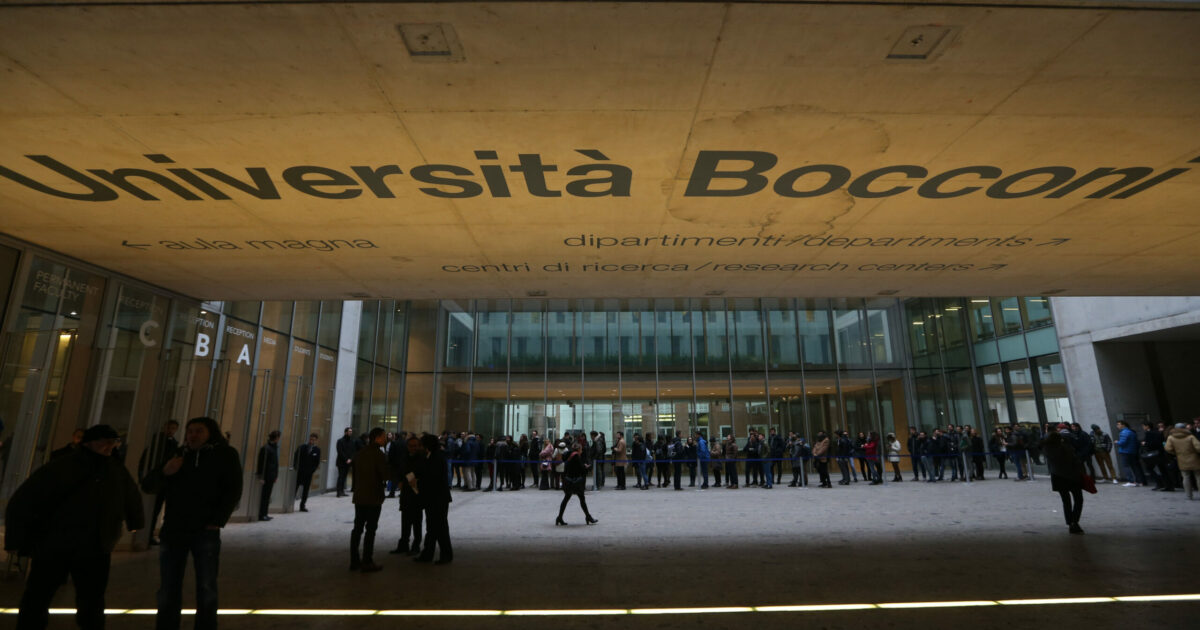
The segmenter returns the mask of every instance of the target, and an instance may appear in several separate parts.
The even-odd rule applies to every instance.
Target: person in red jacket
[[[863,446],[867,468],[867,473],[870,479],[870,485],[878,485],[882,484],[881,474],[882,476],[881,464],[879,453],[880,440],[877,432],[870,432]]]

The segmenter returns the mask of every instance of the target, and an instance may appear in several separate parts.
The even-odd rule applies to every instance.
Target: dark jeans
[[[697,464],[693,461],[687,462],[689,474],[690,482],[689,486],[695,486],[696,482],[697,474]]]
[[[614,468],[617,480],[617,488],[622,489],[626,489],[626,470],[624,466],[615,466]]]
[[[308,498],[313,475],[313,471],[300,475],[297,480],[297,489],[300,494],[300,508],[306,508],[306,502]]]
[[[1078,524],[1081,515],[1083,504],[1083,499],[1082,490],[1078,489],[1073,489],[1069,490],[1058,490],[1063,504],[1064,517],[1067,525]]]
[[[726,472],[726,485],[729,486],[737,487],[738,483],[738,473],[736,460],[728,460],[725,462]]]
[[[1157,488],[1174,489],[1174,482],[1173,475],[1167,471],[1165,463],[1165,457],[1161,455],[1153,458],[1143,458],[1142,461],[1146,471],[1153,480]]]
[[[820,484],[824,486],[832,485],[829,473],[828,462],[818,459],[816,462],[816,467],[818,472]]]
[[[345,488],[348,474],[350,470],[350,465],[338,464],[337,467],[338,473],[336,485],[336,492],[337,496],[342,496],[346,493]]]
[[[180,626],[182,602],[182,592],[188,556],[192,556],[196,577],[196,612],[194,626],[197,630],[211,630],[217,628],[218,591],[217,584],[221,543],[219,530],[203,530],[181,536],[162,540],[160,555],[160,586],[157,596],[158,610],[156,620],[156,630],[177,630]]]
[[[75,618],[77,626],[86,629],[99,629],[104,627],[105,593],[109,577],[110,555],[106,553],[85,553],[55,550],[48,553],[40,553],[34,556],[30,565],[30,573],[20,602],[17,623],[18,630],[40,630],[46,628],[49,622],[49,608],[54,595],[70,576],[75,588],[76,613]]]
[[[851,474],[853,471],[851,464],[847,458],[837,458],[837,464],[841,473],[842,478],[840,481],[843,483],[849,483],[851,480]]]
[[[914,475],[913,480],[918,482],[923,472],[927,477],[928,473],[924,467],[920,457],[916,455],[910,455],[911,465],[912,471]]]
[[[419,506],[413,506],[401,505],[401,534],[397,548],[405,551],[419,549],[422,541],[422,529],[423,509]],[[416,503],[417,499],[413,496],[412,503]],[[409,545],[410,536],[412,541]]]
[[[678,460],[673,462],[674,478],[674,487],[677,489],[682,489],[681,483],[683,462]]]
[[[452,559],[453,554],[448,525],[448,517],[449,503],[425,507],[426,529],[425,545],[420,557],[427,559],[432,559],[435,552],[435,545],[440,551],[439,560],[448,561]]]
[[[355,514],[354,523],[351,535],[351,564],[356,565],[360,563],[360,540],[362,544],[361,563],[372,563],[375,535],[378,525],[382,505],[355,505]]]
[[[776,481],[781,481],[783,476],[782,469],[782,454],[777,455],[772,454],[772,459],[770,466],[771,478]]]
[[[961,478],[965,479],[967,477],[964,464],[961,454],[957,453],[948,455],[949,463],[952,469],[952,475],[953,479]]]
[[[1000,470],[999,471],[998,478],[1007,478],[1006,465],[1008,460],[1006,454],[994,454],[994,458]]]
[[[1120,459],[1127,469],[1129,470],[1130,476],[1127,481],[1144,485],[1146,481],[1145,475],[1141,465],[1140,459],[1137,453],[1127,454],[1120,454]]]
[[[268,516],[271,496],[275,479],[268,479],[270,480],[265,480],[261,487],[260,501],[258,518],[261,519]]]
[[[709,485],[709,464],[710,460],[701,459],[699,463],[701,479],[702,481],[702,488],[707,488]]]

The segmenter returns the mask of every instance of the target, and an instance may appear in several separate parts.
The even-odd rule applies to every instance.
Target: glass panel
[[[508,396],[508,383],[504,374],[477,374],[474,379],[471,399],[472,411],[471,426],[473,431],[481,435],[485,446],[492,439],[506,432],[505,419]],[[542,385],[539,378],[535,395],[534,388],[517,388],[521,395],[534,398],[539,401],[542,399]]]
[[[544,332],[545,316],[543,312],[544,302],[539,300],[526,300],[517,303],[512,314],[512,344],[510,364],[512,371],[543,373],[545,368],[545,353]],[[477,361],[476,366],[488,368]],[[481,327],[481,339],[484,331]]]
[[[796,369],[800,368],[799,336],[793,300],[771,298],[762,300],[763,307],[766,313],[767,333],[767,353],[771,369]]]
[[[979,372],[983,383],[985,408],[988,415],[986,422],[987,426],[994,426],[1013,422],[1005,391],[1004,378],[1000,365],[990,365],[980,368]]]
[[[291,332],[293,302],[289,301],[268,301],[263,303],[262,318],[262,326],[285,334]]]
[[[149,419],[153,399],[168,305],[168,300],[138,288],[121,285],[117,297],[113,322],[103,343],[106,349],[102,359],[103,386],[97,406],[98,418],[95,422],[111,425],[119,434],[127,435],[134,420]],[[137,444],[139,457],[142,442],[139,438]],[[138,432],[139,436],[145,432],[143,425]]]
[[[832,436],[832,430],[842,426],[841,409],[837,394],[836,383],[836,374],[831,371],[805,371],[805,392],[809,429],[814,436],[820,430]]]
[[[992,316],[991,301],[985,298],[972,298],[969,302],[969,318],[972,335],[972,340],[981,341],[993,338],[995,334],[995,321]]]
[[[626,306],[628,311],[618,313],[619,333],[619,349],[621,357],[621,368],[624,373],[635,372],[656,371],[655,344],[655,316],[648,300],[630,300]]]
[[[393,328],[394,318],[389,315],[395,310],[395,302],[391,300],[379,301],[378,306],[374,355],[376,364],[388,367],[388,361],[393,344]]]
[[[945,386],[941,374],[936,373],[922,376],[915,379],[915,388],[918,417],[916,423],[917,431],[925,431],[931,434],[934,428],[943,427],[950,421],[946,408]]]
[[[324,347],[337,349],[340,340],[341,322],[343,303],[339,301],[322,301],[321,306],[321,318],[319,334],[319,343]]]
[[[762,374],[744,373],[738,374],[734,373],[732,382],[733,394],[728,421],[724,421],[726,417],[721,412],[720,405],[713,413],[718,425],[716,433],[723,435],[728,432],[722,427],[730,424],[743,445],[749,430],[754,429],[766,435],[769,428],[774,428],[778,431],[780,427],[772,424],[768,406],[764,379]],[[709,389],[705,394],[713,390]]]
[[[12,282],[15,276],[19,258],[19,251],[4,246],[0,246],[0,318],[2,318],[2,314],[6,312],[7,303],[7,299],[11,290]]]
[[[439,378],[438,385],[439,396],[438,403],[439,417],[435,427],[437,434],[445,430],[449,430],[456,434],[467,430],[470,425],[471,394],[470,385],[470,376],[466,374],[444,374]]]
[[[727,333],[730,324],[725,306],[725,301],[720,299],[692,300],[690,316],[693,341],[692,348],[695,358],[695,370],[699,372],[706,371],[716,371],[725,373],[729,371],[729,351],[730,339]],[[680,363],[679,368],[686,367]]]
[[[446,333],[444,339],[445,347],[443,352],[445,369],[455,371],[470,371],[476,319],[469,311],[462,310],[443,302]],[[505,365],[507,353],[507,311],[500,313],[478,314],[480,318],[499,315],[502,338],[502,351],[488,358],[489,364],[498,359],[501,366]],[[491,351],[490,344],[485,344],[481,337],[479,351]]]
[[[408,319],[409,331],[407,353],[407,371],[412,372],[432,373],[437,365],[437,333],[439,304],[433,301],[414,301],[409,304]],[[424,391],[427,400],[431,400],[430,383]],[[407,408],[404,417],[409,418]],[[431,422],[431,416],[424,419]],[[405,427],[404,430],[418,430]]]
[[[408,372],[405,377],[405,395],[403,405],[403,416],[400,429],[406,431],[419,433],[426,432],[433,433],[435,428],[433,409],[434,376],[430,374]]]
[[[957,425],[968,425],[978,428],[982,426],[979,421],[972,375],[970,370],[957,370],[946,373],[949,402],[953,420]]]
[[[361,317],[359,325],[358,358],[363,360],[374,361],[375,357],[376,338],[380,301],[364,301],[362,305]]]
[[[1021,423],[1040,424],[1038,415],[1029,363],[1028,359],[1023,359],[1004,364],[1011,390],[1017,422]]]
[[[798,372],[771,372],[769,376],[770,381],[771,425],[778,426],[785,437],[791,432],[795,432],[799,436],[808,438],[809,434],[804,417],[804,395],[802,374]]]
[[[623,404],[623,418],[627,429],[638,431],[644,435],[648,432],[657,436],[657,414],[656,409],[657,399],[656,376],[652,374],[637,373],[633,374],[622,374],[621,383],[621,393]]]
[[[802,342],[802,356],[806,366],[827,368],[833,366],[833,357],[830,333],[829,321],[828,301],[823,299],[801,299],[798,304],[799,310],[799,329]]]
[[[1004,335],[1015,333],[1021,331],[1021,314],[1018,300],[1015,296],[1005,298],[993,298],[992,303],[994,315],[999,318],[998,322],[1001,322],[1001,329],[999,334]]]
[[[839,365],[850,367],[870,368],[870,359],[868,355],[868,342],[866,326],[860,308],[861,300],[853,299],[839,299],[832,302],[833,308],[834,326],[837,343],[837,355]]]
[[[997,345],[999,353],[999,360],[1002,362],[1020,359],[1027,356],[1024,337],[1020,335],[1001,337],[997,339]]]
[[[316,338],[318,322],[318,316],[320,312],[320,303],[315,301],[299,301],[295,303],[295,313],[292,327],[293,333],[296,337],[310,342],[315,342]]]
[[[895,299],[871,299],[865,301],[866,313],[873,364],[875,368],[904,366],[904,356],[900,305]]]
[[[404,301],[397,301],[391,313],[392,323],[392,340],[390,346],[390,367],[394,370],[403,370],[405,363],[404,357],[408,340],[406,326],[408,303]]]
[[[257,301],[238,301],[234,302],[225,302],[226,314],[244,321],[256,324],[258,323],[260,314],[261,302]]]
[[[1037,367],[1046,421],[1051,424],[1064,423],[1069,424],[1074,421],[1068,396],[1066,379],[1062,364],[1058,355],[1049,355],[1035,359]]]
[[[357,434],[369,430],[369,413],[370,409],[371,385],[374,372],[373,363],[359,359],[357,365],[352,412],[352,425]]]
[[[691,373],[661,373],[659,377],[658,403],[656,408],[659,433],[673,438],[677,432],[682,438],[694,424],[693,414],[694,384]],[[727,383],[723,389],[729,389]]]
[[[655,327],[656,339],[655,344],[658,355],[657,365],[659,370],[692,370],[692,316],[686,309],[686,301],[657,300],[655,306]]]
[[[1023,310],[1022,314],[1025,327],[1026,330],[1053,325],[1050,308],[1049,299],[1045,297],[1026,297],[1022,299]]]
[[[764,370],[765,363],[762,315],[757,300],[749,299],[728,300],[730,308],[727,312],[730,356],[730,362],[734,370]]]
[[[841,372],[840,377],[844,411],[846,420],[843,428],[854,436],[862,433],[864,437],[872,431],[879,431],[874,384],[870,370],[853,370]]]
[[[1027,351],[1030,356],[1034,356],[1057,353],[1059,349],[1057,338],[1056,330],[1050,326],[1025,333],[1025,339]]]
[[[570,372],[579,370],[579,354],[577,333],[579,329],[579,313],[571,311],[567,300],[549,300],[547,304],[547,338],[548,358],[547,369],[551,371],[563,371]]]

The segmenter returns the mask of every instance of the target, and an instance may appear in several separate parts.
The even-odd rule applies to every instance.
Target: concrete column
[[[342,436],[345,428],[351,425],[351,419],[357,364],[357,349],[362,308],[362,301],[345,301],[343,306],[332,409],[332,421],[327,450],[329,464],[326,471],[326,488],[334,488],[337,482],[336,443]]]

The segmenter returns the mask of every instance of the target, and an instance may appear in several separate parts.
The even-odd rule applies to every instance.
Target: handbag
[[[1091,494],[1096,494],[1097,490],[1094,479],[1092,476],[1085,473],[1082,477],[1082,489]]]
[[[1141,446],[1139,449],[1140,458],[1145,459],[1154,459],[1159,457],[1161,453],[1158,449],[1152,449],[1146,446]]]

